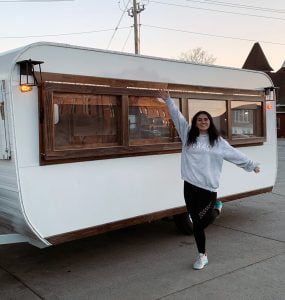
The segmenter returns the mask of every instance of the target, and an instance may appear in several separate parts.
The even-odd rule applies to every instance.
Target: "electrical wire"
[[[266,7],[254,6],[241,4],[237,4],[226,2],[218,1],[206,0],[200,1],[202,0],[186,0],[184,1],[190,2],[194,2],[204,4],[214,5],[219,6],[231,7],[236,8],[254,10],[259,10],[267,12],[278,13],[285,13],[285,10],[275,9],[270,8]]]
[[[123,4],[123,8],[121,8],[121,0],[118,1],[118,6],[121,11],[123,12],[125,7],[126,7],[126,4],[124,0],[122,0]]]
[[[38,35],[17,36],[0,36],[0,39],[15,39],[30,38],[47,37],[65,36],[72,35],[86,34],[90,34],[100,32],[112,31],[115,29],[113,28],[111,29],[94,30],[90,31],[80,32],[66,33],[56,34]],[[132,27],[133,26],[125,26],[127,27],[123,27],[117,28],[117,30],[122,29],[124,29]]]
[[[176,4],[165,2],[150,0],[150,3],[154,3],[164,5],[180,7],[194,9],[207,11],[218,12],[229,14],[239,15],[246,16],[262,18],[268,19],[272,19],[285,21],[285,19],[284,18],[274,17],[265,16],[259,15],[249,14],[234,12],[220,10],[197,7],[194,7],[186,5],[180,4]]]
[[[130,29],[127,37],[121,50],[121,52],[123,52],[128,41],[131,33],[132,31],[132,27],[133,27],[132,25]]]
[[[125,8],[118,22],[117,26],[116,26],[112,35],[108,44],[107,48],[108,50],[114,37],[117,31],[118,27],[120,24],[123,17],[127,10],[127,8],[131,0],[129,0],[126,6],[125,7]]]
[[[252,42],[256,42],[256,39],[250,39],[235,37],[219,35],[212,34],[190,31],[179,29],[170,28],[158,26],[153,25],[141,24],[143,27],[147,27],[152,28],[165,30],[179,32],[191,34],[207,36],[215,37],[220,38],[236,40]],[[274,42],[268,41],[261,41],[261,40],[258,42],[270,44],[279,45],[285,46],[285,43]]]

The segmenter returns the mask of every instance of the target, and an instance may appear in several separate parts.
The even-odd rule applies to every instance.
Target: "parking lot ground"
[[[207,244],[209,259],[209,264],[204,270],[196,271],[192,269],[192,262],[196,255],[196,249],[193,236],[185,236],[178,233],[172,222],[162,221],[135,226],[89,238],[44,249],[39,249],[25,243],[0,246],[0,299],[137,299],[257,299],[285,300],[285,142],[279,141],[279,165],[277,181],[273,191],[274,192],[225,203],[222,217],[207,229]]]

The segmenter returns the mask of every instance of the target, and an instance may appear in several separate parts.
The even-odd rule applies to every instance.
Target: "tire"
[[[175,224],[180,232],[187,235],[191,235],[193,232],[193,224],[190,216],[189,213],[184,213],[176,215],[173,216],[173,220]]]

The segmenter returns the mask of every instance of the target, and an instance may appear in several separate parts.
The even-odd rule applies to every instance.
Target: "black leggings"
[[[199,253],[205,253],[206,251],[205,247],[206,239],[204,229],[210,224],[214,221],[218,214],[217,210],[214,209],[214,206],[217,199],[217,193],[206,190],[193,185],[185,181],[184,182],[184,196],[188,212],[192,218],[193,226],[193,231],[195,239]]]

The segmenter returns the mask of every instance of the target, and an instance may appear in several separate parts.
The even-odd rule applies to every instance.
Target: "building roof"
[[[273,71],[273,70],[269,64],[261,47],[259,43],[257,41],[253,46],[242,68],[245,69],[257,70],[259,71],[268,72]]]

